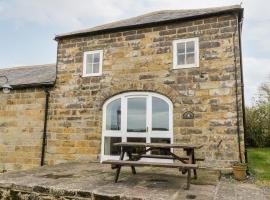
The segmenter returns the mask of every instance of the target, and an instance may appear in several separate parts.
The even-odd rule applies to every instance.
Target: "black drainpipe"
[[[45,105],[44,122],[44,126],[43,133],[42,146],[41,157],[41,161],[40,165],[42,166],[44,165],[45,155],[45,150],[47,143],[47,126],[48,114],[49,102],[49,98],[50,94],[48,88],[46,87],[44,87],[44,91],[46,96],[45,97]]]
[[[245,103],[244,88],[243,71],[242,54],[242,38],[241,40],[242,26],[243,21],[242,19],[237,23],[239,24],[238,28],[239,36],[239,41],[240,57],[240,61],[241,77],[241,85],[242,101],[242,109],[243,119],[244,135],[245,154],[245,163],[249,162],[248,161],[247,149],[246,136],[246,120]]]
[[[239,157],[240,162],[243,163],[243,161],[241,151],[241,145],[240,128],[240,121],[239,110],[238,93],[238,80],[237,82],[238,76],[237,63],[235,47],[235,33],[233,33],[233,43],[234,55],[235,71],[235,85],[236,91],[235,89],[236,101],[236,106],[237,122],[237,134]],[[237,22],[237,27],[239,27],[238,24],[238,17],[236,14]],[[239,31],[238,34],[239,35],[240,35]]]

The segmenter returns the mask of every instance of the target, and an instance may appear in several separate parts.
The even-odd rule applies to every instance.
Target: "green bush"
[[[246,142],[248,146],[255,147],[270,147],[270,89],[269,85],[264,84],[260,89],[259,91],[260,93],[259,97],[254,106],[246,108]]]
[[[270,104],[260,104],[255,107],[247,108],[246,111],[246,141],[248,144],[248,146],[257,147],[263,147],[270,146],[270,133],[269,129],[270,119],[270,111],[269,113],[270,108]]]

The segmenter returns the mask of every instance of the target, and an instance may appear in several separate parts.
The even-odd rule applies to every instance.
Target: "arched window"
[[[128,92],[113,97],[105,102],[103,106],[103,117],[102,138],[101,157],[101,161],[108,159],[119,159],[120,151],[118,147],[113,146],[114,143],[123,142],[136,142],[159,143],[173,143],[173,133],[172,131],[173,127],[172,122],[173,118],[172,116],[173,110],[172,102],[166,97],[162,95],[150,92]],[[152,154],[163,154],[164,152],[152,152]]]

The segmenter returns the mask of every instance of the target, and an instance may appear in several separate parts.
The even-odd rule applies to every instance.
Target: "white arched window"
[[[150,92],[128,92],[113,97],[106,101],[103,107],[102,145],[101,150],[101,161],[108,159],[119,159],[120,151],[118,147],[113,146],[114,143],[123,142],[135,142],[158,143],[173,143],[173,127],[172,122],[173,118],[172,116],[173,110],[172,102],[166,97],[162,95]],[[152,154],[163,154],[164,152],[152,152]]]

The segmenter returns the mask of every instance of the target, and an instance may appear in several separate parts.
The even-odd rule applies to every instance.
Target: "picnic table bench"
[[[157,167],[174,168],[178,168],[183,174],[187,173],[187,184],[186,189],[190,189],[191,170],[193,170],[195,180],[197,177],[197,173],[196,169],[198,169],[198,164],[197,166],[196,161],[202,161],[205,159],[199,158],[195,158],[194,150],[202,147],[204,145],[190,145],[176,144],[154,143],[145,143],[125,142],[120,143],[116,143],[113,145],[121,147],[121,152],[119,160],[106,160],[101,163],[106,164],[112,164],[112,169],[116,169],[115,182],[117,182],[119,177],[120,171],[122,166],[130,166],[133,174],[136,174],[135,166],[146,166]],[[162,162],[149,162],[141,161],[140,162],[141,158],[165,159],[177,161],[181,162],[166,163]],[[170,149],[178,149],[182,149],[186,152],[186,156],[179,156],[173,153]],[[167,154],[165,155],[161,155],[147,154],[147,152],[155,150],[161,150]],[[134,154],[134,149],[143,147],[145,149]],[[128,157],[128,160],[123,160],[126,153]]]

